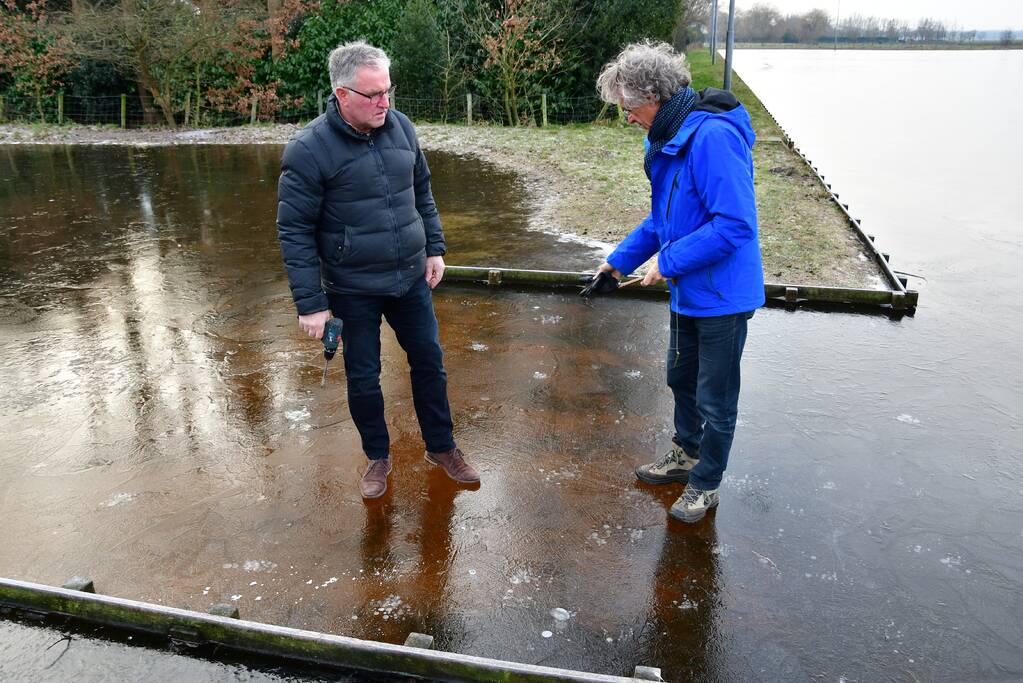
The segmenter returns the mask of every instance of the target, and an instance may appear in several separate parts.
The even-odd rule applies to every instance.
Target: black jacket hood
[[[709,87],[698,92],[698,101],[694,109],[696,111],[706,111],[712,113],[722,113],[730,111],[738,107],[740,103],[734,95],[729,91]]]

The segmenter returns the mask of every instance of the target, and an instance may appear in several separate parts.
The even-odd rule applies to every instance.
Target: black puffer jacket
[[[410,120],[398,111],[389,110],[384,125],[368,134],[359,133],[340,117],[333,94],[324,114],[312,121],[288,144],[283,154],[278,190],[278,235],[291,289],[299,315],[328,309],[325,291],[343,294],[403,295],[417,279],[424,277],[426,256],[444,255],[446,249],[441,225],[430,187],[430,173]]]

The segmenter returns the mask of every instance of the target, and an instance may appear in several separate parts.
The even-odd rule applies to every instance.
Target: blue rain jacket
[[[676,135],[651,162],[651,212],[614,250],[607,261],[624,274],[629,274],[656,253],[659,270],[669,281],[672,311],[688,316],[710,317],[751,311],[763,305],[765,298],[754,189],[752,152],[755,136],[748,113],[729,92],[709,88],[701,92],[701,102],[686,118]]]

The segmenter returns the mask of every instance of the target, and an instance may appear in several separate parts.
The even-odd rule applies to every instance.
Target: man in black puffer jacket
[[[430,186],[430,172],[409,119],[389,106],[394,90],[389,78],[389,60],[385,52],[360,41],[338,46],[327,60],[333,90],[324,113],[305,127],[284,149],[278,191],[278,236],[301,329],[319,340],[332,313],[343,321],[342,338],[349,407],[370,464],[360,483],[363,498],[377,498],[386,491],[391,464],[380,381],[380,323],[385,317],[409,359],[415,409],[426,445],[426,460],[443,467],[450,477],[466,484],[480,481],[454,442],[445,371],[431,292],[443,277],[445,240]]]

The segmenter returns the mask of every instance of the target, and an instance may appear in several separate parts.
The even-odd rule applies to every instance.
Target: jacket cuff
[[[329,309],[329,302],[325,294],[321,293],[298,300],[295,302],[298,315],[307,315]]]

